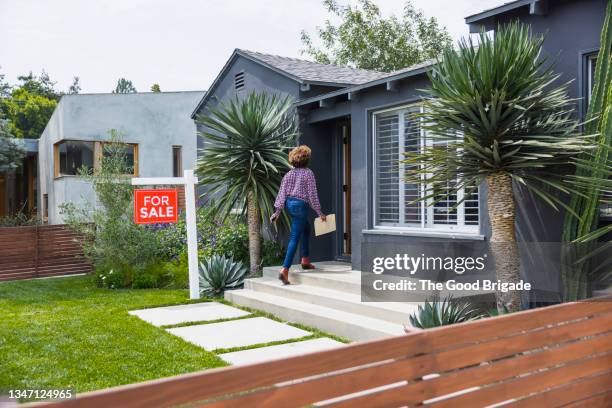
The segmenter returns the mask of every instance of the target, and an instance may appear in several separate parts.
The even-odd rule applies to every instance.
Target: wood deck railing
[[[605,300],[569,303],[413,333],[398,337],[349,345],[338,349],[245,366],[216,369],[82,394],[75,399],[51,403],[49,407],[80,407],[95,408],[120,407],[145,408],[174,406],[229,407],[301,407],[327,400],[325,407],[393,407],[422,405],[437,407],[479,407],[505,402],[521,407],[580,406],[590,407],[605,406],[612,401],[612,298]]]
[[[90,272],[92,266],[84,259],[79,236],[62,225],[40,225],[38,226],[6,227],[0,228],[0,281],[44,277]]]

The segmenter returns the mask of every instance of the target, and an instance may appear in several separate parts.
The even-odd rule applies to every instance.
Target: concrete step
[[[243,306],[271,313],[284,320],[317,328],[328,333],[344,337],[351,340],[357,341],[377,339],[404,334],[403,325],[315,304],[292,299],[285,297],[263,292],[259,292],[251,289],[225,291],[225,299]]]
[[[361,294],[361,276],[360,272],[351,270],[351,265],[339,262],[322,262],[313,264],[318,268],[313,270],[302,271],[300,265],[295,265],[290,268],[289,278],[292,284],[301,284],[356,294]],[[263,277],[273,279],[277,279],[281,267],[276,266],[272,267],[263,267]]]
[[[306,303],[314,304],[342,311],[399,324],[406,324],[411,313],[417,310],[418,303],[380,302],[362,302],[361,296],[357,294],[304,284],[283,285],[278,279],[266,278],[249,279],[245,280],[245,288],[261,293],[266,293],[277,296]]]

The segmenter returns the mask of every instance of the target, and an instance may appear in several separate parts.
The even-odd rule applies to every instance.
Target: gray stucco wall
[[[118,129],[125,142],[138,144],[138,174],[142,177],[151,177],[172,176],[172,146],[182,146],[182,155],[183,169],[192,169],[195,164],[197,153],[196,129],[190,114],[205,92],[200,91],[185,92],[118,94],[87,94],[63,96],[46,127],[39,141],[40,203],[44,194],[48,194],[49,210],[49,223],[55,224],[63,221],[58,206],[65,202],[72,202],[76,204],[83,202],[95,204],[95,196],[90,184],[74,176],[64,176],[54,179],[53,145],[62,140],[105,141],[110,140],[109,129]]]

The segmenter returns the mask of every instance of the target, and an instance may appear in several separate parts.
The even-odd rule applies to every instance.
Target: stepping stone
[[[251,364],[271,360],[290,357],[308,353],[340,347],[346,344],[327,338],[314,339],[272,346],[226,353],[219,355],[222,359],[233,365],[238,365]]]
[[[187,341],[209,350],[224,348],[243,347],[258,344],[299,338],[310,335],[312,333],[263,317],[250,318],[224,322],[189,326],[167,329],[168,332],[182,338]]]
[[[249,315],[249,313],[237,308],[229,306],[216,302],[206,302],[193,304],[163,307],[130,311],[129,314],[136,316],[147,322],[157,326],[173,325],[190,322],[203,321],[210,321],[229,318],[235,318]]]

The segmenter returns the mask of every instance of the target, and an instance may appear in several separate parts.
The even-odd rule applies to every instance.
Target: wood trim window
[[[465,192],[462,188],[457,194],[448,196],[445,200],[432,204],[433,198],[428,202],[414,200],[426,196],[427,180],[424,176],[421,184],[407,183],[402,175],[411,170],[401,161],[405,152],[418,152],[427,147],[435,146],[445,149],[452,148],[449,143],[428,138],[417,115],[423,110],[418,104],[381,111],[373,113],[373,162],[374,168],[373,185],[374,227],[386,229],[391,228],[410,230],[423,230],[445,232],[479,233],[479,191],[472,192],[461,204],[457,205],[457,201],[462,201]]]
[[[173,177],[181,177],[183,174],[182,151],[182,146],[173,146],[172,149],[172,165]]]
[[[54,177],[71,176],[79,175],[79,169],[84,168],[91,170],[99,169],[101,165],[104,152],[104,146],[107,142],[80,141],[70,140],[63,140],[53,145],[54,169]],[[125,151],[129,166],[134,169],[131,175],[138,176],[138,170],[139,166],[138,159],[138,145],[131,143],[125,143]]]

